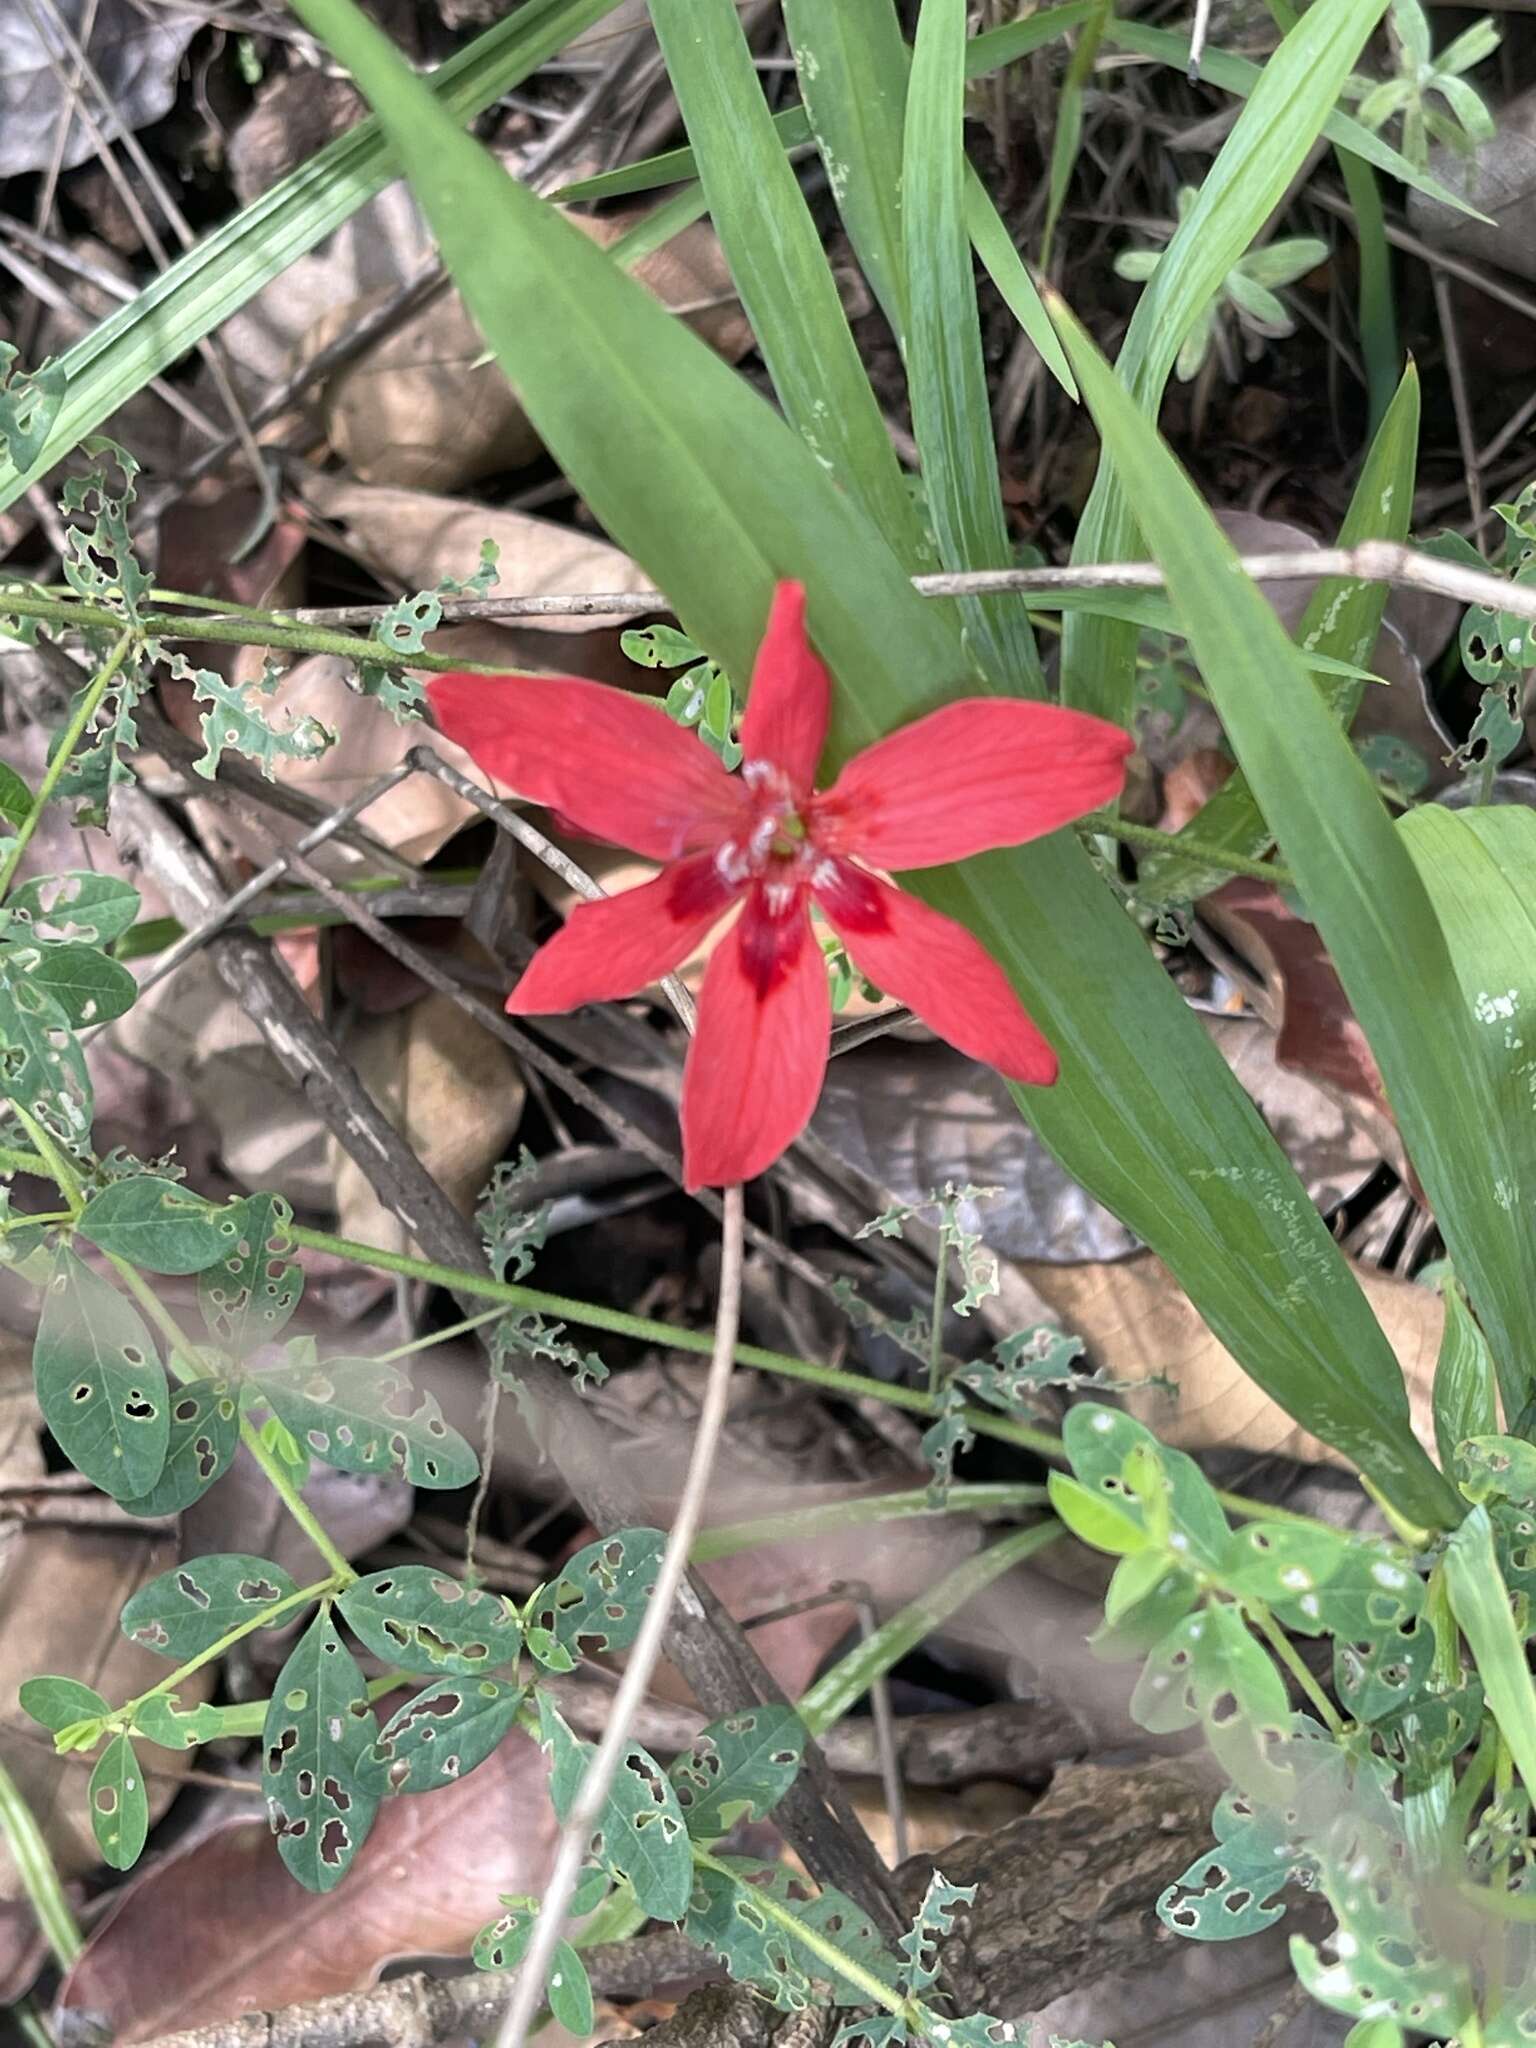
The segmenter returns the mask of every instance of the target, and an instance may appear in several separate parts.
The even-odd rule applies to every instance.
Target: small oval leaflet
[[[762,1819],[774,1808],[796,1778],[808,1732],[793,1708],[783,1705],[762,1705],[717,1719],[696,1736],[689,1750],[675,1761],[669,1774],[691,1839],[705,1842],[726,1834],[741,1818]]]
[[[718,1868],[697,1867],[682,1931],[718,1957],[736,1981],[755,1985],[782,2011],[804,2011],[811,1999],[810,1977],[830,1981],[833,2002],[842,2006],[867,2004],[869,1994],[853,1980],[834,1975],[828,1962],[802,1945],[761,1907],[763,1893],[793,1912],[795,1919],[829,1938],[846,1955],[896,1990],[898,1969],[872,1921],[846,1894],[830,1886],[814,1894],[806,1881],[783,1865],[759,1865],[738,1857],[719,1857]]]
[[[53,997],[72,1027],[79,1029],[111,1021],[125,1014],[137,997],[138,987],[131,973],[122,964],[93,947],[66,942],[53,944],[33,942],[7,944],[0,948],[0,968],[9,976],[22,975]]]
[[[91,1774],[87,1796],[93,1832],[105,1862],[114,1869],[128,1870],[136,1863],[146,1842],[149,1824],[149,1809],[143,1774],[129,1739],[119,1734],[108,1743]]]
[[[125,1636],[142,1647],[181,1662],[198,1655],[237,1628],[252,1626],[262,1611],[290,1599],[298,1590],[290,1576],[275,1564],[245,1553],[203,1555],[174,1567],[141,1587],[123,1608],[120,1625]]]
[[[554,1947],[545,1984],[546,2001],[556,2023],[582,2039],[591,2033],[594,2021],[594,2003],[585,1964],[567,1939],[561,1938]],[[511,1908],[477,1935],[472,1952],[476,1967],[485,1970],[511,1970],[518,1967],[527,1953],[537,1918],[537,1900],[505,1902]]]
[[[165,1462],[157,1483],[145,1494],[121,1501],[128,1513],[149,1517],[180,1513],[194,1503],[229,1467],[239,1443],[239,1405],[233,1385],[226,1380],[211,1378],[187,1383],[170,1393],[170,1427]]]
[[[1281,1919],[1286,1908],[1279,1895],[1306,1860],[1291,1841],[1281,1816],[1273,1810],[1258,1811],[1230,1788],[1222,1794],[1211,1817],[1215,1844],[1158,1897],[1157,1912],[1164,1924],[1189,1939],[1214,1941],[1248,1936]]]
[[[648,1916],[670,1921],[681,1920],[690,1898],[694,1865],[683,1816],[671,1784],[654,1759],[637,1744],[628,1744],[594,1831],[589,1854],[617,1881],[629,1880],[638,1906]],[[558,1817],[566,1821],[594,1751],[574,1735],[544,1692],[538,1694],[541,1743],[551,1755],[550,1795]]]
[[[59,1248],[45,1293],[33,1360],[39,1401],[50,1429],[70,1462],[114,1498],[131,1499],[147,1493],[160,1477],[169,1440],[169,1386],[149,1334],[133,1307],[66,1247]]]
[[[636,1636],[657,1577],[665,1539],[660,1531],[639,1528],[619,1531],[586,1546],[569,1560],[559,1575],[528,1604],[529,1624],[543,1629],[575,1655],[628,1648]]]
[[[80,1151],[91,1129],[94,1099],[84,1054],[64,1009],[47,988],[0,962],[0,1094],[24,1108],[68,1152]]]
[[[49,1675],[24,1680],[18,1689],[19,1704],[29,1716],[54,1733],[79,1722],[103,1716],[111,1712],[110,1704],[94,1689],[73,1678]]]
[[[371,1651],[404,1669],[432,1676],[483,1677],[517,1657],[523,1640],[520,1624],[509,1604],[498,1595],[469,1586],[429,1566],[406,1565],[364,1577],[350,1585],[336,1602],[345,1620]]]
[[[89,1200],[77,1226],[83,1236],[103,1249],[154,1273],[179,1275],[201,1272],[225,1256],[237,1238],[239,1226],[231,1208],[221,1209],[177,1183],[145,1173],[111,1183]]]
[[[235,1234],[218,1261],[199,1274],[198,1293],[200,1310],[211,1336],[238,1362],[281,1334],[304,1292],[304,1272],[294,1256],[289,1231],[292,1211],[280,1195],[256,1194],[233,1204],[228,1212],[236,1224]]]
[[[488,1678],[444,1679],[423,1690],[393,1715],[359,1765],[359,1780],[378,1797],[427,1791],[458,1780],[490,1757],[514,1722],[526,1688]]]
[[[1162,1445],[1145,1427],[1130,1416],[1102,1404],[1087,1402],[1070,1409],[1063,1426],[1063,1441],[1075,1475],[1088,1489],[1109,1499],[1130,1519],[1146,1524],[1144,1505],[1126,1483],[1123,1467],[1133,1452],[1162,1475],[1173,1537],[1181,1539],[1170,1547],[1189,1550],[1199,1559],[1214,1565],[1222,1555],[1231,1532],[1218,1498],[1194,1460],[1186,1454]]]
[[[250,1376],[249,1386],[265,1400],[297,1441],[324,1462],[346,1471],[397,1475],[425,1488],[454,1489],[474,1483],[479,1461],[466,1440],[446,1423],[435,1397],[416,1389],[401,1368],[362,1358],[316,1360],[310,1341],[300,1339],[297,1358],[282,1367]]]
[[[275,1681],[263,1731],[263,1782],[270,1824],[286,1867],[309,1891],[327,1892],[341,1880],[371,1828],[379,1801],[361,1780],[359,1768],[377,1733],[362,1672],[341,1641],[326,1611],[322,1611],[302,1636]]]
[[[45,941],[71,941],[90,946],[105,946],[121,936],[136,920],[140,906],[140,893],[125,881],[86,870],[66,872],[23,882],[9,894],[6,907],[28,928],[31,937]]]

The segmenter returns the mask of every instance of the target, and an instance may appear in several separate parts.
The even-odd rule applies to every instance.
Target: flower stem
[[[1131,846],[1158,853],[1171,852],[1201,864],[1236,875],[1261,880],[1279,888],[1295,887],[1295,878],[1289,869],[1275,863],[1251,859],[1225,848],[1131,822],[1105,811],[1095,811],[1078,820],[1078,829],[1088,833],[1108,834]]]
[[[37,827],[46,806],[66,772],[74,752],[106,694],[138,638],[137,628],[123,630],[103,665],[86,688],[58,742],[40,782],[30,810],[20,826],[11,849],[0,864],[0,899],[8,892],[20,861]],[[121,623],[109,613],[113,625]]]

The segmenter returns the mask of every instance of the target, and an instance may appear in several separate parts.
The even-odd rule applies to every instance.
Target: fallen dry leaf
[[[1083,1337],[1091,1362],[1115,1378],[1134,1381],[1163,1376],[1175,1383],[1176,1395],[1151,1386],[1128,1397],[1127,1405],[1168,1443],[1188,1450],[1237,1449],[1354,1469],[1348,1460],[1305,1430],[1253,1382],[1211,1332],[1166,1268],[1149,1252],[1127,1260],[1071,1266],[1026,1263],[1023,1274],[1065,1326]],[[1442,1298],[1434,1290],[1355,1265],[1354,1273],[1395,1351],[1408,1392],[1415,1432],[1433,1450],[1431,1392],[1444,1315]]]
[[[538,1893],[544,1881],[556,1834],[543,1757],[532,1740],[514,1731],[479,1769],[460,1782],[425,1795],[387,1800],[345,1880],[323,1898],[304,1894],[286,1872],[264,1823],[236,1821],[152,1865],[123,1888],[117,1908],[96,1928],[60,1991],[60,2010],[102,2014],[117,2041],[128,2042],[366,1986],[397,1956],[467,1955],[476,1932],[497,1915],[499,1893]]]

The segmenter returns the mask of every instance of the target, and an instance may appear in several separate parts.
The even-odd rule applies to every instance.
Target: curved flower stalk
[[[771,1164],[808,1123],[824,1078],[831,1016],[827,971],[809,916],[814,903],[861,974],[907,1005],[947,1042],[1019,1082],[1049,1085],[1058,1062],[999,966],[967,930],[886,881],[880,872],[938,866],[1044,835],[1118,795],[1133,742],[1122,729],[1087,715],[1030,701],[984,698],[957,701],[875,743],[849,762],[830,790],[817,791],[814,779],[828,724],[832,680],[806,637],[804,588],[788,581],[777,588],[741,728],[742,769],[731,775],[701,743],[649,702],[583,679],[442,675],[427,686],[438,724],[490,774],[524,797],[555,809],[577,829],[665,864],[656,879],[614,898],[577,907],[561,932],[537,952],[506,1004],[512,1014],[550,1013],[634,995],[678,966],[737,905],[741,910],[707,964],[682,1095],[685,1182],[690,1189],[750,1179]]]

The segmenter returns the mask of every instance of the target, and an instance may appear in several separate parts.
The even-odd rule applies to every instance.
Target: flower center
[[[721,877],[733,885],[750,880],[769,879],[776,888],[797,886],[817,859],[806,820],[800,813],[793,788],[782,770],[767,760],[751,760],[742,765],[741,777],[750,797],[750,815],[746,828],[721,844],[714,855]]]

